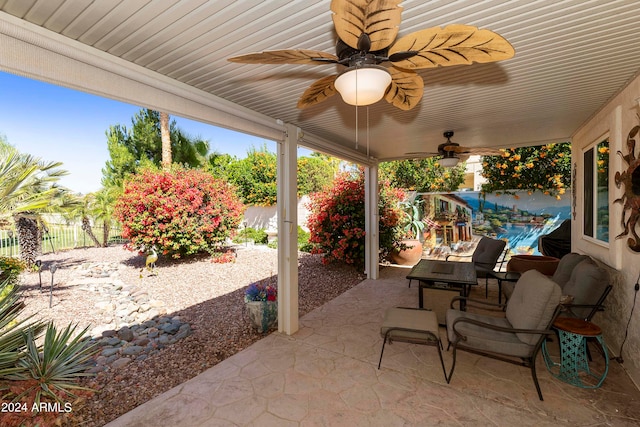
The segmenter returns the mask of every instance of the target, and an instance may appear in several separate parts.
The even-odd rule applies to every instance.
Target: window
[[[609,141],[606,139],[596,145],[588,149],[584,153],[584,235],[591,237],[603,242],[609,243],[609,209],[608,202],[609,150]]]

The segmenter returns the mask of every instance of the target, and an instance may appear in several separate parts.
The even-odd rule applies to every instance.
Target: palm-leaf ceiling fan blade
[[[375,52],[389,47],[396,40],[401,19],[402,8],[398,5],[402,0],[332,0],[330,9],[334,12],[333,20],[336,31],[340,39],[354,49]]]
[[[325,52],[313,50],[275,50],[273,51],[267,51],[242,55],[236,57],[228,58],[228,61],[240,63],[257,64],[320,64],[338,62],[337,56]]]
[[[477,155],[486,156],[503,155],[504,151],[501,149],[486,147],[467,147],[453,144],[451,145],[447,145],[443,147],[444,151],[454,152],[458,154],[462,154]]]
[[[392,76],[392,80],[385,94],[385,100],[396,107],[406,111],[412,109],[419,103],[423,96],[424,84],[422,77],[413,71],[404,71],[391,67],[388,70]]]
[[[496,33],[488,30],[466,25],[452,24],[444,28],[436,27],[415,32],[401,38],[389,49],[389,59],[395,66],[405,69],[415,69],[466,64],[491,62],[508,59],[514,56],[515,50],[508,41]]]
[[[323,78],[313,83],[302,95],[297,104],[297,108],[303,109],[305,108],[323,101],[329,97],[334,95],[336,91],[334,84],[337,75],[332,75]]]

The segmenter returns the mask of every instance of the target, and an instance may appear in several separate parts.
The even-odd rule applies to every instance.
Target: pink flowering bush
[[[333,186],[324,191],[311,194],[309,203],[307,207],[310,211],[307,224],[310,231],[309,242],[314,245],[312,253],[323,253],[323,262],[340,261],[360,267],[364,265],[365,215],[364,172],[361,168],[355,172],[346,172],[339,175],[335,180]],[[400,219],[402,214],[398,206],[399,201],[403,199],[403,194],[401,190],[393,189],[386,183],[380,183],[379,218],[379,238],[383,256],[393,249],[393,245],[398,236]]]
[[[161,249],[163,254],[170,254],[173,258],[204,252],[213,252],[229,237],[235,232],[242,219],[244,208],[233,188],[223,181],[201,171],[175,167],[171,171],[143,170],[126,183],[123,195],[116,201],[115,216],[123,225],[123,237],[130,239],[129,249],[135,250],[155,246]]]

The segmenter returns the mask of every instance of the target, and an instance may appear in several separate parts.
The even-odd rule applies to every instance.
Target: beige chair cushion
[[[435,313],[429,310],[396,307],[390,308],[385,312],[385,317],[379,333],[384,338],[388,330],[392,328],[401,328],[407,330],[394,330],[390,332],[388,337],[393,340],[404,341],[428,341],[439,342],[439,331],[437,318]]]
[[[589,258],[577,264],[573,270],[569,280],[562,289],[563,295],[570,295],[572,298],[571,303],[576,305],[583,304],[588,304],[595,305],[603,294],[609,283],[608,273],[597,265],[594,261]],[[585,318],[592,310],[592,308],[572,308],[571,310],[578,318]]]
[[[537,270],[529,270],[524,272],[516,284],[513,293],[508,302],[505,316],[514,329],[546,329],[560,301],[562,292],[558,284]],[[519,333],[518,338],[525,343],[534,344],[538,339],[540,335]]]

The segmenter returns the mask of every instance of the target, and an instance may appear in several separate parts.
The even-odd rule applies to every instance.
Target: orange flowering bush
[[[571,147],[569,143],[559,143],[539,146],[506,149],[502,156],[483,156],[483,170],[482,175],[489,181],[481,187],[484,193],[511,194],[518,190],[539,191],[560,199],[570,186],[571,172]]]
[[[310,212],[307,222],[310,232],[309,242],[314,246],[312,253],[324,253],[323,262],[340,261],[360,267],[364,265],[365,219],[364,171],[360,169],[354,173],[345,172],[337,176],[332,187],[324,191],[311,194],[308,206]],[[392,189],[388,183],[381,183],[380,188],[378,212],[379,216],[379,242],[384,256],[392,249],[399,233],[399,224],[402,214],[398,204],[404,197],[402,190]]]

